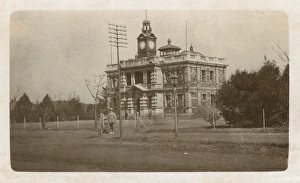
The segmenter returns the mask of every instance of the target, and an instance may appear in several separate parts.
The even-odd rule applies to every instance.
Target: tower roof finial
[[[171,45],[171,41],[169,37],[167,43],[168,41],[168,45]]]

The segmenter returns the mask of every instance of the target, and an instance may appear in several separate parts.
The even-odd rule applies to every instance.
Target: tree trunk
[[[95,112],[95,116],[94,129],[96,132],[97,128],[97,104],[95,99],[95,103],[94,107],[95,111],[93,112]]]

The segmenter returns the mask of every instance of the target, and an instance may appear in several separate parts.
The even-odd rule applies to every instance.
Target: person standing
[[[110,108],[110,111],[108,115],[108,122],[110,126],[111,132],[108,134],[114,134],[114,129],[113,126],[115,122],[116,124],[117,118],[115,113],[114,113],[112,108]]]

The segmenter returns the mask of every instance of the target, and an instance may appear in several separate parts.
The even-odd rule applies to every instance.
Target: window
[[[167,71],[165,74],[166,80],[166,84],[171,84],[171,82],[170,77],[171,73]]]
[[[202,106],[205,106],[206,104],[206,94],[202,94]]]
[[[178,103],[178,107],[184,107],[183,104],[183,95],[182,94],[178,94],[178,98],[177,99]]]
[[[126,73],[126,78],[127,86],[133,85],[131,83],[131,73]]]
[[[139,84],[143,84],[143,74],[140,70],[139,72],[135,72],[135,83],[137,84],[141,83]]]
[[[169,107],[173,106],[170,104],[172,104],[171,95],[166,95],[166,101],[167,105],[165,106]]]
[[[201,73],[201,80],[202,82],[206,82],[206,70],[202,70]]]
[[[184,74],[183,73],[179,73],[178,76],[178,83],[184,83]]]
[[[214,71],[211,70],[210,73],[209,79],[210,77],[210,82],[214,82]]]

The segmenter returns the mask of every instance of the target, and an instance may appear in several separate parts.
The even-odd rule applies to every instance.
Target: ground
[[[232,129],[221,128],[214,129],[204,125],[196,127],[189,128],[187,124],[184,128],[179,128],[179,135],[176,140],[171,129],[154,129],[150,132],[141,129],[139,133],[134,132],[134,130],[125,125],[123,133],[123,140],[119,139],[119,129],[117,125],[114,135],[105,134],[101,135],[97,132],[85,129],[79,130],[29,130],[11,129],[11,165],[13,170],[18,171],[42,171],[44,172],[73,171],[136,172],[191,172],[214,171],[282,171],[287,168],[288,150],[288,133],[272,130],[267,133],[261,133],[261,129],[250,130]]]

